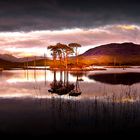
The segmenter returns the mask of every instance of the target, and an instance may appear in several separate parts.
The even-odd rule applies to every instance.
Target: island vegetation
[[[50,51],[52,57],[48,57],[45,55],[39,58],[35,56],[30,57],[26,57],[21,61],[16,61],[6,60],[0,57],[0,68],[4,69],[19,68],[23,69],[31,67],[40,66],[49,66],[51,70],[52,69],[62,69],[64,70],[77,69],[81,70],[90,67],[97,66],[118,67],[123,67],[136,66],[140,65],[140,45],[139,45],[132,43],[123,43],[121,44],[117,43],[113,43],[105,45],[103,45],[90,49],[84,53],[82,54],[78,54],[78,48],[82,47],[81,44],[75,43],[71,43],[67,44],[57,43],[58,44],[54,45],[47,46],[48,51]]]

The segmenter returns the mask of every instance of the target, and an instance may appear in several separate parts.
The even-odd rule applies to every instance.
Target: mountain
[[[79,58],[79,65],[83,66],[84,64],[87,65],[140,65],[140,45],[129,42],[125,42],[127,43],[114,43],[103,45],[90,49],[84,53],[78,56]],[[34,62],[35,56],[30,57],[18,58],[13,56],[9,54],[0,54],[0,61],[1,67],[22,67],[24,66],[24,62],[30,61],[29,64],[30,65],[34,65]],[[38,56],[36,56],[36,65],[44,65],[44,57]],[[69,63],[71,63],[75,62],[75,57],[71,57]],[[52,63],[52,62],[48,57],[47,59],[47,65],[53,64]]]
[[[103,45],[90,49],[78,57],[84,58],[82,59],[88,63],[96,64],[114,65],[140,65],[140,45],[132,43],[126,42],[128,43],[114,43]]]
[[[46,65],[50,65],[51,63],[51,59],[50,61],[48,57],[44,62],[44,57],[38,56],[34,57],[36,56],[28,57],[18,58],[13,56],[9,54],[0,54],[0,68],[6,69],[17,68],[22,68],[26,65],[27,65],[26,61],[27,62],[28,61],[28,65],[30,66],[34,66],[34,61],[36,58],[36,66],[43,66],[46,62]]]
[[[19,64],[17,62],[13,62],[1,59],[0,60],[0,68],[8,69],[11,68],[15,67]]]
[[[18,60],[19,59],[9,54],[0,54],[0,59],[13,62],[17,62]]]
[[[41,60],[45,58],[41,56],[32,56],[28,57],[18,58],[18,62],[26,62],[27,60],[30,61],[34,61],[36,59],[37,60]]]
[[[26,62],[28,60],[29,61],[33,61],[35,58],[35,56],[28,57],[18,58],[10,54],[0,54],[0,59],[12,62]],[[40,60],[45,58],[41,56],[36,56],[36,60]]]
[[[110,43],[112,44],[103,45],[90,49],[83,54],[83,56],[87,56],[100,55],[112,55],[110,56],[115,55],[124,55],[122,56],[126,55],[124,56],[129,55],[140,55],[140,45],[132,43],[124,43],[120,44],[116,43]]]

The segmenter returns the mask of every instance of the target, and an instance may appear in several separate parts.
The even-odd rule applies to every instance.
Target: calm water
[[[78,80],[79,87],[82,93],[77,97],[71,97],[67,94],[62,96],[48,92],[50,88],[50,84],[54,81],[54,71],[35,70],[37,71],[31,70],[26,71],[24,70],[20,70],[4,71],[0,73],[0,134],[9,134],[13,135],[17,134],[28,135],[34,135],[59,134],[98,134],[102,133],[109,134],[121,132],[124,134],[132,131],[137,132],[140,128],[140,101],[139,103],[140,95],[140,68],[136,67],[124,69],[110,68],[105,71],[71,72],[69,72],[68,77],[69,83],[76,84],[77,76],[78,75],[79,82]],[[59,81],[60,79],[60,72],[56,72],[56,80]],[[64,71],[62,74],[64,79]]]
[[[101,98],[106,95],[111,96],[115,94],[117,96],[121,94],[121,95],[129,90],[137,92],[140,91],[140,68],[135,67],[133,68],[128,68],[124,70],[115,68],[110,68],[105,71],[101,71],[79,72],[69,72],[69,82],[76,84],[77,74],[79,79],[81,80],[78,82],[80,90],[82,91],[82,94],[76,99],[91,99],[96,97],[100,97]],[[27,97],[34,98],[51,98],[52,94],[48,92],[48,89],[50,89],[50,84],[53,82],[54,78],[53,80],[54,75],[52,71],[50,71],[36,70],[36,74],[35,75],[34,70],[28,70],[28,72],[24,70],[15,70],[11,71],[3,71],[0,75],[0,98],[14,98],[12,97],[23,98]],[[60,72],[56,72],[56,78],[58,82],[60,79]],[[63,96],[60,97],[62,98],[69,98],[68,94]],[[59,95],[53,94],[53,96],[58,97],[59,97]],[[64,77],[64,72],[63,75]],[[45,76],[46,73],[46,78]]]

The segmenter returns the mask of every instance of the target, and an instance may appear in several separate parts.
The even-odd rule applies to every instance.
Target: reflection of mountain
[[[139,83],[140,81],[140,73],[132,73],[128,72],[130,73],[112,73],[96,74],[87,76],[90,78],[88,79],[92,79],[103,83],[112,84],[118,84],[127,85],[131,85],[137,83]]]

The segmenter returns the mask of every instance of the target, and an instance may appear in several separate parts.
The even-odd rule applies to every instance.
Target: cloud
[[[113,1],[109,0],[104,1],[100,0],[72,0],[68,1],[64,0],[37,0],[39,1],[31,0],[1,0],[0,3],[0,31],[21,31],[44,30],[59,30],[63,29],[84,28],[92,28],[109,25],[114,24],[139,24],[140,22],[139,16],[140,2],[135,0],[131,1],[132,0],[125,0],[121,1],[121,0],[116,1],[112,0]]]
[[[49,51],[46,50],[47,46],[55,44],[59,42],[68,44],[72,42],[76,42],[81,44],[84,47],[80,48],[80,53],[82,53],[88,49],[99,45],[110,43],[114,43],[129,42],[140,43],[140,26],[136,25],[127,25],[125,24],[121,25],[116,24],[114,25],[109,25],[96,28],[82,29],[84,28],[78,28],[58,30],[52,30],[54,31],[48,30],[37,31],[21,32],[0,32],[0,47],[1,53],[11,53],[17,56],[23,56],[28,54],[37,55],[43,55],[45,51],[49,56]]]

